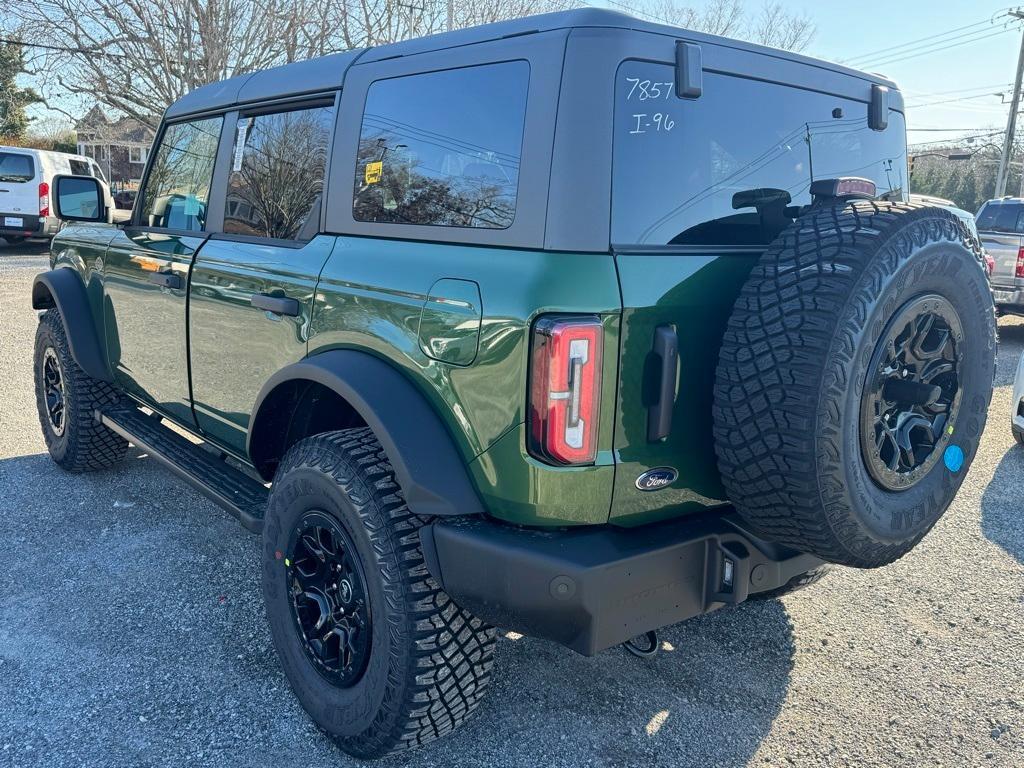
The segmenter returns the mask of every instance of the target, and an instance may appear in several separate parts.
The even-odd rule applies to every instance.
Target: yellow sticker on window
[[[383,161],[375,161],[373,162],[368,162],[365,167],[364,178],[366,184],[375,184],[381,181]]]

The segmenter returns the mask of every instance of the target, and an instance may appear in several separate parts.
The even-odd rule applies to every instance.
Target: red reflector
[[[47,182],[42,182],[38,184],[39,210],[39,216],[49,216],[49,187]]]
[[[567,464],[592,464],[596,458],[599,415],[603,329],[599,318],[595,316],[574,317],[554,316],[539,319],[534,326],[531,353],[531,385],[529,409],[530,429],[530,454],[550,463]]]
[[[1015,276],[1018,278],[1024,278],[1024,247],[1021,247],[1018,252],[1016,261]]]

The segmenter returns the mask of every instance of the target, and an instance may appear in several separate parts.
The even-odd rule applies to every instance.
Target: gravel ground
[[[548,642],[502,638],[494,683],[480,714],[458,734],[403,759],[380,761],[380,766],[761,766],[1021,766],[1024,762],[1024,529],[1020,522],[1024,451],[1013,447],[1008,421],[1011,378],[1024,344],[1024,322],[1002,320],[998,384],[981,451],[955,504],[924,543],[902,561],[877,572],[839,570],[818,586],[780,601],[748,604],[673,627],[663,633],[664,653],[645,662],[614,648],[588,660]],[[270,644],[257,583],[257,540],[211,504],[137,452],[119,469],[79,477],[63,473],[46,457],[33,402],[31,360],[35,318],[28,301],[31,277],[47,267],[42,248],[0,248],[0,370],[6,384],[0,412],[0,766],[333,766],[354,764],[311,725],[289,691]]]

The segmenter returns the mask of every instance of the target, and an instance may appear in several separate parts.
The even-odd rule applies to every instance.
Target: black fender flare
[[[261,410],[267,397],[279,386],[292,380],[309,381],[325,386],[344,399],[373,431],[384,449],[393,467],[409,508],[417,515],[430,516],[480,515],[484,509],[450,433],[431,405],[409,380],[393,366],[370,354],[356,350],[344,349],[317,353],[278,371],[264,384],[257,397],[247,437],[247,454],[258,465],[260,458],[252,454],[261,441]]]
[[[84,283],[77,271],[71,268],[60,267],[37,275],[32,286],[32,307],[36,310],[56,309],[61,318],[72,356],[79,367],[92,378],[113,383],[113,377],[110,372],[97,331]]]

